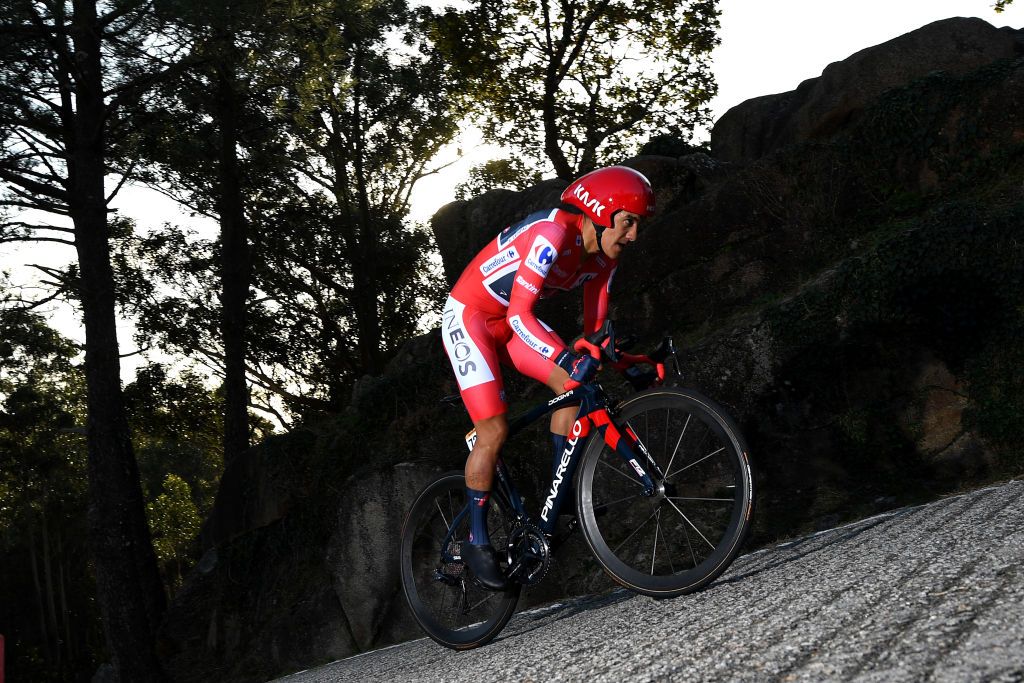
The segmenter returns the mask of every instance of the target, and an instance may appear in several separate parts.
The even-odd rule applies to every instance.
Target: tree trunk
[[[246,378],[247,301],[250,275],[247,226],[237,159],[238,117],[234,74],[231,65],[233,48],[231,36],[224,38],[221,63],[217,68],[217,113],[220,132],[218,209],[221,227],[222,333],[225,355],[225,411],[224,462],[225,466],[249,447],[248,405],[249,394]]]
[[[90,502],[88,518],[90,543],[94,559],[98,601],[109,651],[121,682],[157,681],[163,678],[155,651],[155,635],[166,604],[145,515],[141,486],[122,397],[115,319],[115,288],[110,259],[104,183],[105,168],[103,131],[106,112],[103,97],[100,47],[101,30],[97,25],[96,0],[74,0],[73,38],[76,62],[74,126],[68,141],[70,213],[73,221],[80,273],[79,292],[85,329],[85,366],[88,411],[87,438]]]
[[[46,603],[48,622],[48,631],[52,634],[55,645],[55,658],[52,664],[56,669],[60,669],[62,658],[62,649],[60,645],[60,630],[57,618],[56,604],[48,529],[48,523],[44,512],[41,516],[42,526],[41,524],[42,536],[44,584],[46,596]]]
[[[355,141],[354,165],[358,206],[357,215],[358,232],[356,253],[358,257],[351,263],[354,293],[353,300],[357,321],[362,372],[374,375],[379,374],[382,369],[380,346],[381,340],[380,319],[378,307],[379,290],[375,278],[375,260],[378,256],[378,239],[376,227],[369,206],[369,199],[363,164],[365,138],[370,133],[364,129],[361,106],[362,86],[361,78],[363,51],[358,47],[352,64],[355,81],[353,100],[353,126]]]
[[[64,558],[62,538],[59,527],[57,533],[57,554],[60,609],[64,630],[65,648],[69,662],[73,662],[76,654],[71,626],[70,613],[67,600],[66,581],[66,573],[64,567]]]
[[[552,74],[545,80],[545,91],[542,103],[542,115],[545,143],[544,147],[545,153],[553,164],[557,177],[570,181],[574,176],[573,169],[559,146],[559,132],[555,109],[555,91],[557,87]]]
[[[44,658],[48,665],[52,665],[53,657],[51,650],[51,639],[48,631],[45,613],[44,598],[36,551],[35,542],[34,526],[29,525],[29,541],[30,557],[37,604],[40,634],[40,638],[44,646]]]

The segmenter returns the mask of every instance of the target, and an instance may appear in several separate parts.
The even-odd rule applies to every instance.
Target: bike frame
[[[597,382],[581,385],[554,398],[511,420],[509,426],[509,436],[511,437],[554,410],[571,405],[580,406],[565,448],[559,460],[536,525],[550,538],[554,533],[559,513],[570,489],[565,483],[572,481],[579,461],[593,428],[602,436],[606,444],[618,454],[636,473],[644,487],[643,496],[653,495],[664,475],[637,435],[627,424],[622,432],[613,421],[608,405],[608,397]],[[531,519],[503,461],[499,459],[496,469],[496,492],[507,499],[515,513],[517,522],[523,524],[532,523]],[[441,547],[446,550],[459,523],[469,512],[468,506],[462,509],[453,520]],[[442,550],[446,562],[458,559]],[[641,461],[655,474],[653,478]]]

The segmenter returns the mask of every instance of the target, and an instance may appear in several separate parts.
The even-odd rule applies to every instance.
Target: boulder
[[[418,630],[407,608],[400,583],[399,566],[400,535],[405,516],[419,492],[440,473],[440,468],[425,463],[401,463],[391,468],[351,480],[343,492],[337,512],[337,525],[327,545],[326,562],[332,577],[334,590],[347,618],[356,647],[360,650],[370,649],[381,642],[390,642],[415,636]]]
[[[828,65],[820,76],[802,82],[795,91],[750,99],[728,110],[713,126],[710,145],[714,156],[724,161],[751,161],[792,143],[831,137],[855,120],[867,104],[884,92],[936,71],[963,74],[995,61],[1024,53],[1024,32],[1008,28],[998,29],[978,18],[950,18],[933,23],[884,43],[860,51],[841,61]]]

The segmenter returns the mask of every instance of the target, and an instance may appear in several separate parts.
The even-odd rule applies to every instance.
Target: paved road
[[[1024,681],[1024,482],[1017,481],[919,507],[903,509],[741,557],[723,577],[698,594],[662,602],[620,591],[517,615],[494,644],[459,654],[422,639],[362,655],[281,679],[288,683],[351,681],[464,681],[468,680],[553,681],[818,681],[827,680],[894,681]]]

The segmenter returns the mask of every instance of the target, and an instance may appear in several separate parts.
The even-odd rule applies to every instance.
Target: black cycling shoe
[[[497,591],[502,591],[508,588],[508,582],[506,578],[501,572],[498,566],[495,549],[489,545],[478,545],[464,541],[461,545],[461,558],[470,569],[475,580],[486,589]]]

